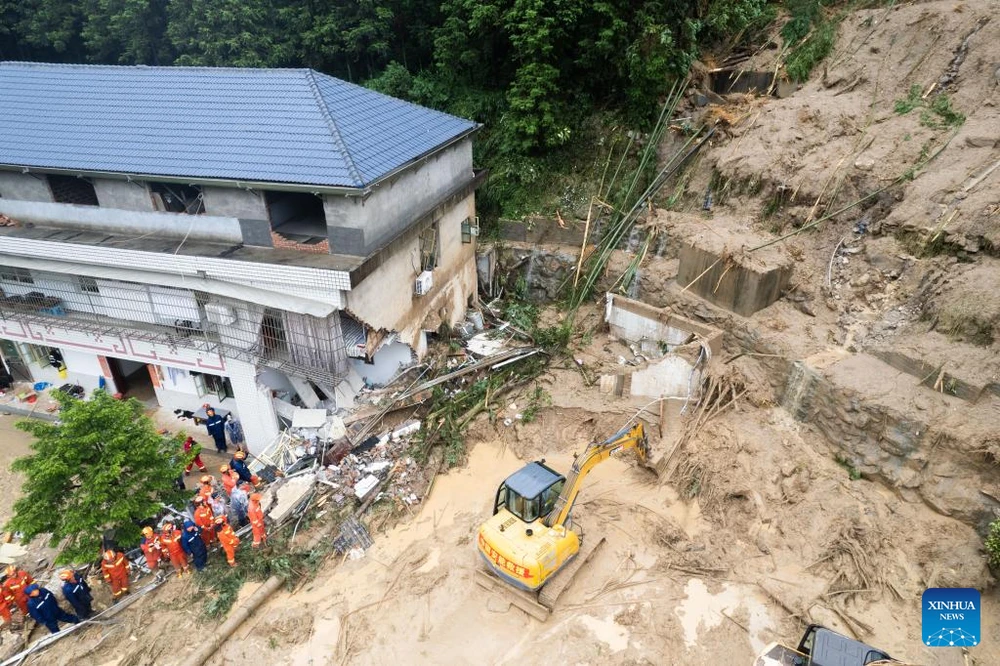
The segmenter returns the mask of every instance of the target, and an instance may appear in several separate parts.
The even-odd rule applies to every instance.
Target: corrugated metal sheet
[[[307,69],[259,69],[184,67],[135,67],[0,62],[0,90],[4,99],[0,120],[0,164],[47,168],[178,177],[207,178],[361,188],[476,127],[476,123],[402,101]]]

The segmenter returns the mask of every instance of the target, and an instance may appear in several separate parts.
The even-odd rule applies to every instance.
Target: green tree
[[[297,18],[301,40],[302,58],[309,66],[337,73],[344,78],[351,81],[371,77],[385,66],[391,50],[393,15],[392,2],[378,2],[374,0],[339,0],[326,3],[305,3],[299,7]]]
[[[169,0],[85,0],[85,20],[81,34],[92,61],[100,63],[123,64],[142,64],[157,65],[170,60],[166,51],[166,8]]]
[[[49,534],[52,548],[66,540],[57,561],[74,563],[98,557],[103,530],[114,528],[123,543],[138,542],[140,535],[139,522],[161,511],[161,504],[183,501],[187,494],[173,485],[192,455],[185,457],[180,435],[167,439],[158,434],[152,421],[143,414],[141,404],[133,399],[121,402],[100,389],[87,401],[79,400],[60,392],[54,393],[62,409],[58,423],[33,420],[20,420],[16,427],[34,435],[33,454],[13,461],[12,469],[25,474],[21,497],[14,503],[14,515],[5,529],[22,533],[27,540],[41,534]]]
[[[72,0],[22,0],[18,9],[18,21],[17,30],[21,37],[22,44],[32,51],[27,54],[30,58],[43,61],[64,61],[75,62],[83,59],[83,46],[80,31],[84,16],[82,6]]]
[[[267,0],[171,0],[167,7],[167,35],[177,55],[175,65],[257,67],[273,67],[287,65],[294,61],[294,36],[286,30],[276,4]]]

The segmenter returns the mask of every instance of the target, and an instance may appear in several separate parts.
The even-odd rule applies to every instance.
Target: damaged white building
[[[426,353],[427,333],[458,323],[476,297],[475,241],[478,230],[474,195],[485,174],[473,170],[472,145],[475,123],[405,102],[305,69],[264,69],[85,66],[0,62],[0,265],[0,355],[14,380],[77,384],[89,391],[99,386],[173,410],[196,410],[205,402],[231,411],[241,420],[251,451],[267,445],[279,431],[279,414],[292,405],[346,407],[362,381],[382,382],[402,363]]]

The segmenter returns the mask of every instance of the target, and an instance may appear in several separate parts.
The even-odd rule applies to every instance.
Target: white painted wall
[[[28,366],[32,376],[36,382],[42,381],[49,382],[55,388],[67,383],[81,385],[88,394],[99,387],[99,380],[102,374],[97,355],[73,350],[61,350],[67,370],[67,378],[60,377],[57,369],[49,365],[42,365],[29,361],[25,355],[21,354]]]
[[[413,285],[418,272],[420,252],[419,238],[415,237],[368,276],[347,295],[347,308],[353,316],[373,327],[397,332],[399,340],[409,345],[421,356],[426,351],[421,339],[423,330],[435,331],[442,321],[452,326],[464,317],[468,300],[477,293],[475,254],[476,242],[461,243],[461,222],[475,216],[475,196],[471,194],[438,220],[441,248],[440,263],[434,271],[434,286],[429,294],[422,296],[413,295]]]
[[[415,216],[430,208],[452,189],[473,177],[472,140],[468,138],[408,169],[394,178],[380,183],[367,199],[327,195],[323,198],[327,226],[357,229],[363,234],[365,250],[364,254],[368,254],[415,221]],[[341,251],[331,242],[333,253]]]

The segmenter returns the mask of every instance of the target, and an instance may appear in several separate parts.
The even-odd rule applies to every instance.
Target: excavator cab
[[[497,490],[493,514],[495,515],[504,508],[525,523],[531,523],[538,519],[546,517],[552,511],[565,483],[565,477],[545,465],[543,461],[529,463],[506,479]]]

